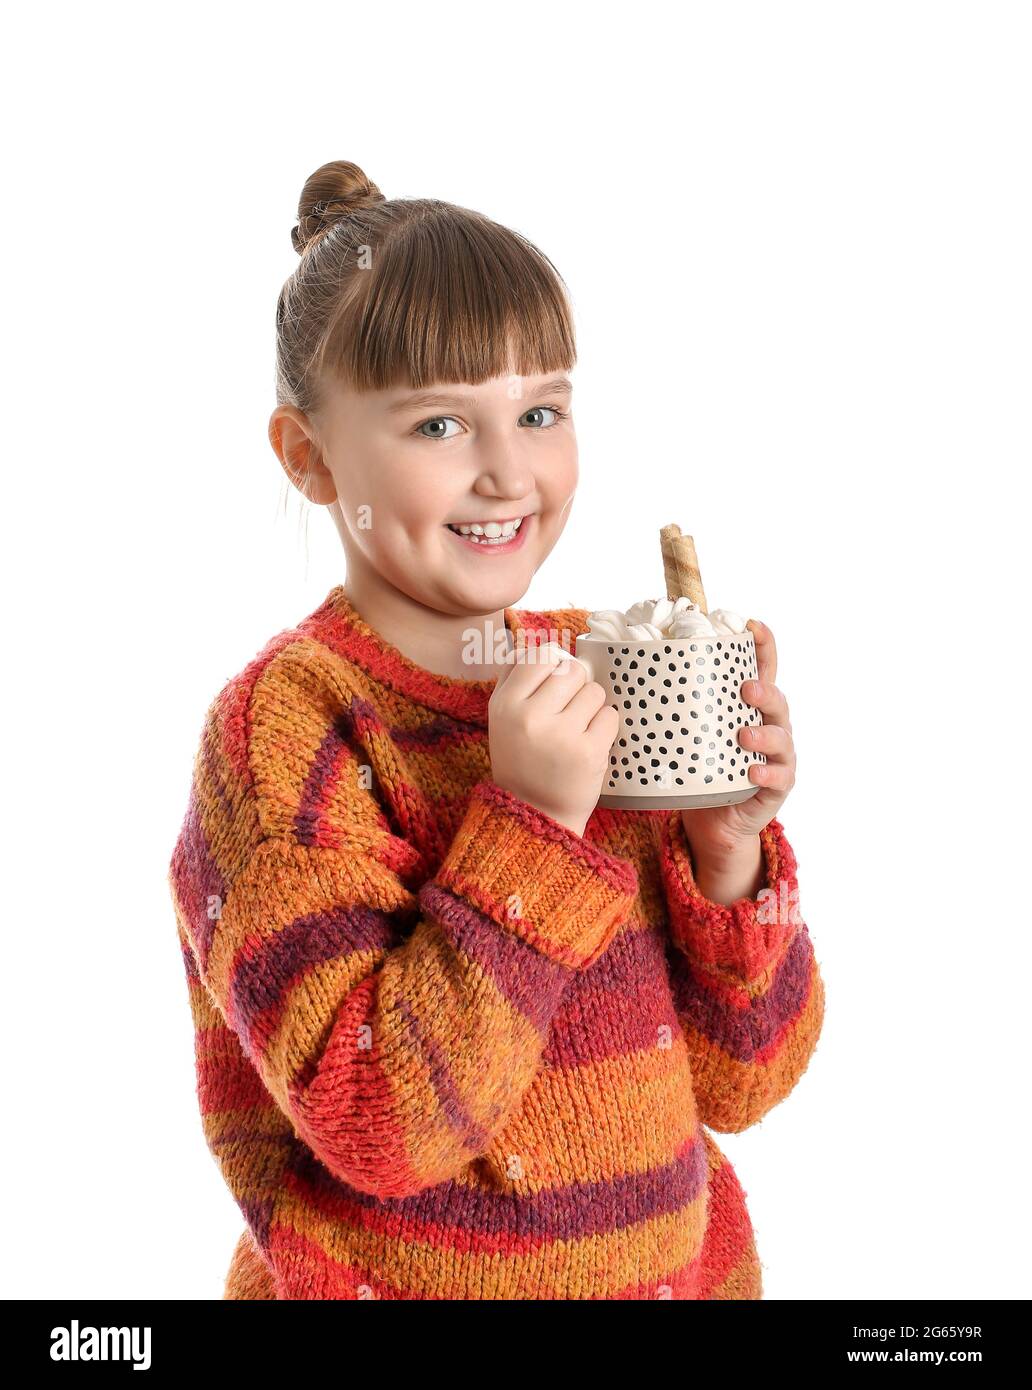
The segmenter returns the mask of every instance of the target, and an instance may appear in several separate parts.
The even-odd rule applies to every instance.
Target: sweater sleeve
[[[454,840],[435,873],[420,884],[406,882],[415,855],[408,842],[393,835],[371,790],[361,789],[357,766],[344,766],[337,786],[354,783],[349,832],[342,844],[303,844],[295,834],[263,835],[247,796],[224,771],[240,750],[217,750],[219,731],[209,727],[195,769],[188,812],[168,872],[180,933],[195,958],[197,975],[295,1133],[337,1179],[376,1197],[402,1197],[452,1178],[490,1145],[520,1101],[539,1065],[553,1014],[570,979],[600,956],[629,914],[637,893],[637,871],[488,780],[475,785]]]
[[[671,978],[676,1011],[691,1057],[696,1102],[702,1122],[718,1132],[738,1132],[754,1124],[789,1094],[807,1067],[822,1029],[825,990],[807,927],[799,914],[797,864],[781,823],[775,818],[760,833],[766,881],[755,898],[742,898],[725,906],[702,897],[695,884],[691,855],[679,810],[662,818],[660,863],[672,937]]]

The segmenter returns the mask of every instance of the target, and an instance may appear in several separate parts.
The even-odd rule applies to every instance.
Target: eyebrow
[[[459,394],[430,392],[422,392],[407,396],[388,407],[388,412],[393,413],[408,409],[435,406],[461,405],[476,406],[478,398]],[[532,393],[525,392],[524,397],[528,394],[538,395],[572,392],[572,384],[565,376],[545,382],[533,388]]]

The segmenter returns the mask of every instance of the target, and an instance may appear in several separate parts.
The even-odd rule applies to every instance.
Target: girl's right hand
[[[616,707],[606,704],[607,693],[600,683],[589,679],[585,667],[556,642],[510,651],[488,703],[490,756],[493,781],[580,835],[597,803],[620,721]]]

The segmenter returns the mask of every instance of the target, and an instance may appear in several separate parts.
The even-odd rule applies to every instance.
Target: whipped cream
[[[747,630],[746,620],[728,609],[714,609],[707,616],[697,604],[686,597],[679,597],[675,601],[667,598],[642,600],[624,612],[617,610],[600,610],[590,613],[588,619],[589,636],[603,640],[622,641],[633,639],[686,638],[739,634]]]

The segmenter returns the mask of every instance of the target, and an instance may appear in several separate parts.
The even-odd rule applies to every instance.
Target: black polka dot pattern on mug
[[[610,792],[670,795],[682,789],[706,793],[749,787],[748,766],[767,761],[763,754],[740,745],[737,734],[742,725],[762,725],[761,713],[741,698],[740,685],[758,676],[754,642],[737,635],[690,640],[670,638],[624,645],[606,644],[604,662],[600,655],[595,678],[607,687],[622,720],[612,751],[605,790]]]

